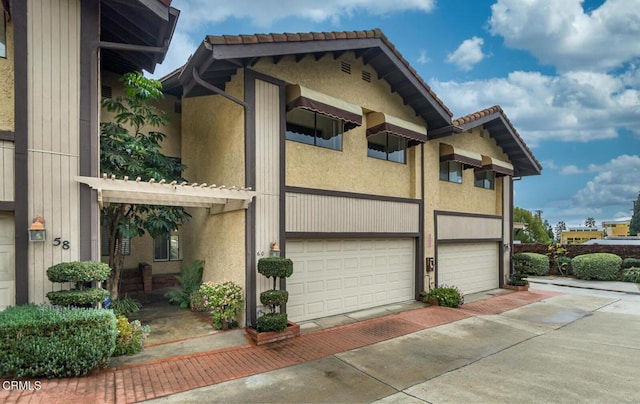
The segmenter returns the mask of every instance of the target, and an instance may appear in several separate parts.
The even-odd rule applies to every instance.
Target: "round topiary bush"
[[[257,268],[259,273],[269,278],[287,278],[291,276],[293,272],[293,263],[290,259],[286,258],[278,257],[266,257],[258,260],[258,264]]]
[[[47,269],[47,277],[52,282],[90,282],[95,280],[99,281],[103,281],[107,279],[111,270],[108,264],[100,262],[88,261],[82,262],[69,262],[57,264],[52,266]]]
[[[257,324],[256,328],[258,332],[265,332],[274,331],[279,332],[285,330],[287,327],[287,313],[270,313],[262,316],[258,318],[256,322]]]
[[[544,276],[549,274],[549,259],[546,255],[526,252],[515,254],[513,258],[515,271],[524,274],[540,276]]]
[[[284,290],[268,290],[260,294],[260,300],[261,304],[269,306],[280,306],[288,302],[288,291]]]
[[[579,279],[592,280],[613,280],[617,278],[623,260],[617,255],[609,253],[591,253],[577,256],[573,258],[571,263],[574,275]]]
[[[90,288],[85,290],[73,289],[48,292],[47,297],[52,305],[61,306],[66,306],[87,307],[99,303],[104,302],[109,294],[107,290],[100,288]]]

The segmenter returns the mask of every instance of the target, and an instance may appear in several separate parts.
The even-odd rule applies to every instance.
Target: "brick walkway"
[[[43,380],[41,389],[16,391],[0,390],[0,402],[59,403],[128,403],[151,399],[307,362],[440,325],[479,315],[497,314],[557,295],[551,292],[532,291],[507,294],[463,305],[460,310],[440,307],[427,307],[305,334],[300,337],[263,346],[246,345],[202,353],[164,359],[118,368],[112,368],[94,372],[87,377]]]

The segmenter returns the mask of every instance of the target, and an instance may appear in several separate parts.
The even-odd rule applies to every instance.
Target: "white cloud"
[[[506,46],[529,51],[542,62],[556,66],[562,70],[586,70],[607,71],[620,65],[640,59],[640,48],[637,41],[640,36],[640,0],[607,0],[599,7],[586,13],[582,6],[583,0],[499,0],[491,6],[492,14],[489,20],[491,34],[502,36]]]
[[[585,142],[616,137],[619,129],[624,128],[640,136],[640,89],[629,87],[625,82],[625,77],[602,73],[574,71],[564,73],[557,76],[548,76],[538,72],[514,71],[506,77],[462,82],[430,80],[434,90],[458,117],[497,104],[501,105],[519,132],[530,146],[535,146],[543,141],[571,141]]]
[[[420,50],[419,56],[417,60],[417,63],[422,64],[426,64],[430,61],[425,50]]]
[[[567,165],[569,166],[562,167],[560,171],[561,176],[562,175],[571,175],[584,173],[584,170],[581,169],[574,165]]]
[[[320,2],[307,0],[239,0],[223,2],[212,2],[208,0],[175,0],[172,5],[181,10],[181,18],[184,29],[193,29],[204,24],[219,23],[231,18],[238,19],[247,19],[253,24],[267,28],[273,25],[277,21],[290,17],[295,17],[314,22],[332,21],[337,23],[342,17],[349,17],[359,12],[375,15],[382,15],[406,11],[427,12],[432,11],[435,5],[435,0],[325,0]]]
[[[448,54],[446,61],[449,63],[455,64],[460,69],[464,71],[469,71],[478,63],[484,59],[486,55],[482,51],[482,46],[485,41],[481,38],[475,36],[470,39],[464,40],[454,52]]]
[[[590,170],[597,173],[595,177],[586,184],[584,188],[578,191],[574,196],[572,200],[575,205],[584,207],[595,206],[601,207],[618,205],[622,206],[627,205],[631,208],[633,199],[635,200],[640,190],[640,156],[636,155],[621,155],[600,166],[591,166]]]

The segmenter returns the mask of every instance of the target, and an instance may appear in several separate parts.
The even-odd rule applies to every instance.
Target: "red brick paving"
[[[512,293],[466,304],[460,310],[440,307],[427,307],[305,334],[300,337],[263,346],[248,345],[195,354],[156,360],[120,368],[112,368],[94,372],[86,377],[62,379],[42,380],[42,388],[38,390],[9,391],[4,389],[0,390],[0,402],[11,403],[19,402],[40,403],[129,403],[151,399],[307,362],[440,325],[479,315],[497,314],[557,295],[551,292],[532,291]]]

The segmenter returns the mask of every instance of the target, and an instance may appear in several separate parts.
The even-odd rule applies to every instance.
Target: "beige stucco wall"
[[[244,161],[244,111],[242,107],[221,96],[214,95],[183,99],[182,127],[182,161],[188,167],[184,176],[190,182],[235,186],[245,186]],[[204,208],[189,209],[193,217],[190,222],[183,227],[183,240],[184,262],[189,262],[194,259],[206,260],[203,281],[232,280],[245,287],[245,210],[212,215]],[[226,91],[237,98],[244,99],[243,76],[242,72],[238,72],[226,86]]]
[[[0,103],[0,130],[9,131],[14,131],[14,60],[13,33],[13,22],[5,19],[6,23],[6,38],[7,36],[6,58],[0,58],[0,100],[3,100]],[[0,18],[5,18],[2,6],[0,6]]]
[[[505,161],[509,161],[508,157],[484,129],[476,128],[469,131],[427,142],[425,147],[425,253],[427,257],[434,255],[435,234],[434,219],[434,210],[503,216],[502,205],[502,181],[497,178],[495,182],[495,190],[490,190],[474,187],[474,169],[463,170],[463,182],[460,184],[439,180],[439,143],[445,143],[469,151],[497,158]]]
[[[380,195],[416,198],[420,196],[419,190],[412,181],[419,166],[419,147],[412,147],[407,154],[407,163],[403,164],[367,157],[366,120],[366,113],[372,111],[383,112],[405,120],[424,125],[411,108],[404,106],[402,99],[397,94],[391,93],[389,86],[384,80],[378,80],[374,71],[369,67],[363,67],[361,59],[355,59],[353,52],[348,52],[336,59],[328,55],[317,61],[310,56],[297,63],[292,56],[283,58],[276,65],[268,58],[260,60],[255,66],[255,70],[280,79],[290,84],[298,84],[334,97],[350,102],[363,108],[363,125],[346,132],[343,136],[343,151],[332,150],[291,141],[286,141],[286,185]],[[351,63],[351,75],[341,72],[341,60]],[[361,79],[362,69],[372,74],[371,83]]]

